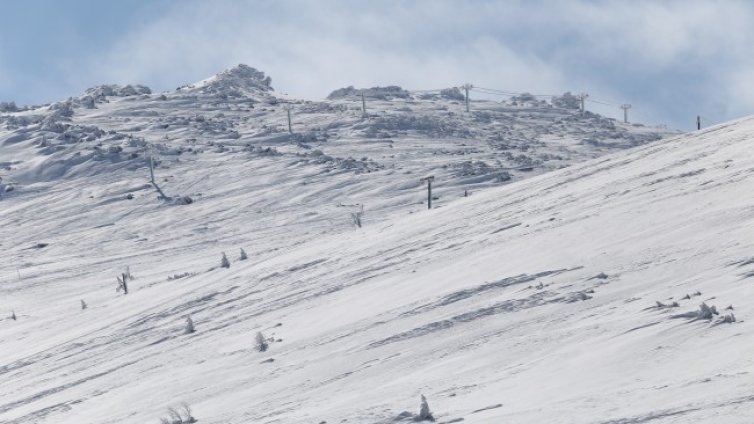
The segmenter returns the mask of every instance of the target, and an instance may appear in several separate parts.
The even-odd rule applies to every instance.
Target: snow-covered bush
[[[259,156],[266,156],[271,157],[284,155],[274,147],[265,147],[259,146],[247,145],[244,150]]]
[[[244,260],[248,259],[248,257],[244,249],[242,247],[240,250],[240,260]]]
[[[471,160],[469,161],[465,161],[453,164],[454,167],[457,168],[456,174],[459,176],[473,176],[486,175],[496,171],[483,161],[479,160],[475,161]]]
[[[142,85],[130,85],[122,86],[113,84],[111,85],[99,85],[87,89],[81,99],[85,97],[90,97],[97,102],[105,102],[107,101],[106,97],[110,96],[117,97],[123,97],[148,94],[151,94],[151,90],[149,87]]]
[[[348,86],[348,87],[337,89],[332,92],[328,95],[327,99],[332,100],[355,96],[361,96],[362,91],[365,97],[370,99],[389,100],[395,98],[409,98],[411,93],[398,86],[375,87],[362,89],[356,89],[352,86]]]
[[[718,315],[718,313],[715,306],[709,306],[704,302],[702,302],[697,313],[699,319],[708,319],[706,320],[712,319],[714,315]]]
[[[14,112],[18,110],[18,108],[13,100],[9,102],[0,102],[0,112]]]
[[[465,96],[458,87],[444,89],[440,91],[440,96],[447,99],[452,100],[463,101],[465,100]]]
[[[193,203],[193,199],[189,196],[179,196],[172,199],[174,205],[188,205]]]
[[[194,275],[194,273],[189,272],[185,272],[183,273],[175,274],[171,276],[168,276],[168,281],[171,281],[184,278],[189,277]]]
[[[178,410],[172,407],[168,409],[168,416],[160,419],[160,424],[190,424],[198,422],[193,416],[190,408],[188,404],[182,402],[180,410]]]
[[[575,96],[571,92],[567,92],[560,96],[554,96],[552,99],[552,104],[553,106],[565,109],[580,109],[581,102],[579,97]]]
[[[63,102],[57,102],[51,105],[48,109],[53,112],[53,116],[60,118],[68,118],[74,115],[74,109],[73,111],[72,101],[70,100]]]
[[[95,99],[93,96],[84,96],[80,98],[79,103],[82,106],[88,109],[94,109],[96,108]]]
[[[264,352],[268,350],[269,345],[266,338],[264,336],[261,332],[257,332],[256,336],[255,337],[255,348],[260,352]]]
[[[21,127],[25,127],[32,124],[37,122],[36,119],[28,116],[6,116],[6,128],[10,130],[16,129]]]
[[[720,320],[719,323],[732,323],[736,322],[736,319],[733,313],[732,313],[724,315]]]
[[[516,104],[520,104],[537,102],[537,98],[533,95],[529,93],[522,93],[518,95],[511,97],[510,102]]]

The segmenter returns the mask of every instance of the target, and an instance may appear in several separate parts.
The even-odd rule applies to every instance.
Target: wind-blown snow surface
[[[452,143],[471,143],[475,137],[405,133],[392,143],[401,157],[382,165],[338,166],[358,151],[379,164],[377,142],[346,135],[365,120],[356,113],[331,119],[333,128],[346,128],[325,142],[272,134],[248,135],[261,125],[250,120],[236,138],[185,140],[201,124],[154,129],[156,119],[215,108],[202,101],[182,99],[184,88],[159,101],[158,96],[114,98],[91,109],[76,109],[69,124],[101,128],[100,139],[53,139],[35,123],[0,132],[0,148],[16,188],[0,201],[0,396],[0,423],[158,423],[168,407],[189,403],[199,423],[393,423],[418,412],[421,393],[427,397],[436,421],[482,423],[748,423],[754,410],[751,316],[754,254],[754,163],[750,146],[753,118],[646,145],[503,186],[489,181],[464,199],[466,183],[442,167],[454,163],[450,153],[431,154]],[[190,195],[195,202],[180,206],[158,201],[146,181],[144,158],[128,156],[143,149],[139,137],[159,144],[158,180],[169,195]],[[432,172],[438,177],[439,208],[427,211],[419,178]],[[129,294],[116,293],[116,278],[128,265],[133,275]],[[349,220],[357,202],[366,204],[363,228],[355,228]],[[721,312],[710,320],[694,318],[702,301]],[[127,133],[135,134],[112,152],[103,140]],[[319,161],[300,142],[344,160]],[[255,350],[255,335],[260,331],[271,340],[266,353]],[[320,125],[330,115],[322,109],[310,117]],[[185,335],[185,319],[190,315],[197,331]],[[221,251],[227,253],[232,267],[220,268]],[[721,324],[722,316],[733,313],[738,321]],[[149,103],[169,102],[149,114]],[[248,260],[238,260],[240,247],[248,253]],[[259,119],[281,115],[277,109]]]

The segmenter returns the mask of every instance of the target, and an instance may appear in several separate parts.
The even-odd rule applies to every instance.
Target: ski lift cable
[[[429,93],[438,92],[438,93],[444,90],[456,88],[459,88],[457,87],[448,87],[450,88],[434,89],[414,90],[409,90],[410,93]]]
[[[602,105],[611,106],[617,106],[615,104],[599,100],[594,99],[586,98],[586,101],[593,103],[602,104]]]
[[[558,97],[558,94],[535,94],[523,92],[515,92],[487,87],[473,86],[470,87],[470,91],[482,94],[500,96],[512,96],[529,95],[533,97],[544,98],[549,98]],[[589,97],[587,97],[583,100],[593,103],[608,106],[619,107],[619,105],[615,103],[602,99]],[[438,93],[443,90],[456,88],[458,89],[463,87],[448,87],[450,88],[438,89],[410,90],[411,93],[421,94],[422,93]],[[705,120],[710,121],[706,118],[702,118]]]
[[[502,90],[473,86],[471,89],[473,91],[487,92],[489,94],[514,95],[513,96],[520,94],[521,93],[510,92]]]
[[[512,92],[501,90],[489,88],[482,87],[478,87],[474,86],[471,91],[476,91],[483,92],[487,94],[498,94],[510,96],[516,96],[526,94],[530,95],[534,97],[554,97],[558,95],[550,94],[536,94],[521,92]]]
[[[551,97],[549,98],[560,96],[556,94],[537,94],[527,93],[513,92],[491,88],[474,86],[471,90],[479,92],[485,94],[493,94],[509,96],[518,96],[523,94],[527,94],[536,97]],[[613,106],[617,107],[618,104],[602,99],[588,97],[584,100],[594,103],[609,106]]]

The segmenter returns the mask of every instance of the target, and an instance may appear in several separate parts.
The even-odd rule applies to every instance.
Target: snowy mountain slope
[[[169,195],[192,195],[193,204],[177,206],[157,201],[147,182],[143,158],[128,158],[143,147],[135,134],[119,154],[86,152],[87,141],[41,146],[37,129],[6,131],[1,138],[17,188],[0,201],[0,303],[0,308],[16,311],[17,320],[0,320],[0,422],[157,423],[167,408],[187,401],[200,423],[399,423],[401,411],[418,412],[419,394],[425,394],[438,422],[603,423],[748,422],[754,403],[749,316],[752,239],[751,174],[754,168],[748,146],[754,120],[748,119],[615,154],[500,187],[490,183],[467,198],[460,197],[467,184],[442,167],[451,155],[433,154],[450,142],[441,131],[435,139],[409,132],[400,136],[401,169],[345,165],[302,154],[299,138],[273,133],[246,137],[258,124],[243,127],[238,139],[193,144],[184,139],[200,125],[141,129],[160,153],[159,180]],[[119,132],[160,119],[147,113],[155,98],[131,100],[126,96],[74,114],[71,122]],[[364,145],[364,138],[347,138],[361,118],[355,114],[333,120],[339,135],[319,144],[327,155],[348,159]],[[426,211],[419,176],[438,175],[439,208]],[[131,266],[130,294],[115,293],[115,277]],[[711,320],[690,318],[702,301],[720,310]],[[349,220],[357,202],[366,204],[363,229],[356,229]],[[253,339],[258,330],[272,338],[268,352],[256,352]],[[176,119],[189,113],[176,105],[153,109]],[[184,335],[186,316],[191,315],[197,332]],[[378,164],[379,149],[374,141],[366,155]],[[222,250],[232,261],[230,269],[219,268]],[[735,313],[736,323],[721,323],[722,316]],[[176,98],[188,108],[205,103]],[[250,259],[238,261],[238,248],[244,248]],[[310,118],[323,126],[327,113]]]
[[[618,149],[642,144],[673,133],[666,130],[622,123],[589,113],[580,114],[574,97],[567,94],[548,102],[525,96],[515,97],[505,102],[475,101],[473,113],[465,114],[463,104],[454,96],[429,93],[412,94],[396,87],[398,91],[378,88],[367,90],[367,117],[361,113],[361,97],[346,93],[322,102],[299,101],[272,91],[270,78],[250,67],[240,65],[199,83],[182,87],[171,93],[153,94],[144,86],[100,86],[87,90],[84,95],[45,107],[0,115],[0,121],[11,132],[4,142],[4,163],[11,166],[1,177],[23,184],[43,179],[54,180],[75,172],[78,164],[96,162],[112,162],[133,168],[144,166],[143,147],[149,143],[163,156],[182,158],[210,149],[222,150],[234,146],[259,149],[269,153],[282,153],[294,159],[328,167],[365,172],[381,169],[403,172],[436,171],[448,185],[462,185],[468,188],[483,188],[559,168]],[[287,111],[291,107],[293,135],[288,134]],[[27,163],[40,153],[48,158],[42,163]],[[28,144],[15,150],[10,147],[24,142]]]

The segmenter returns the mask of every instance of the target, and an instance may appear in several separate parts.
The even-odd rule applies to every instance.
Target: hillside
[[[743,120],[621,151],[657,138],[659,132],[536,101],[476,102],[470,115],[456,99],[428,95],[371,99],[362,118],[359,99],[346,88],[323,102],[297,102],[275,94],[267,77],[242,68],[242,79],[230,71],[171,93],[103,95],[93,92],[47,110],[35,109],[5,114],[0,146],[5,168],[2,181],[15,187],[0,200],[0,309],[7,311],[0,322],[0,421],[11,423],[158,423],[168,408],[187,402],[199,423],[410,423],[424,394],[437,422],[502,423],[745,423],[754,410],[750,332],[752,244],[751,183],[754,161],[748,153],[754,119]],[[157,179],[168,196],[191,196],[191,204],[159,200],[149,184],[144,151],[150,143],[158,156]],[[427,211],[420,177],[435,175],[437,208]],[[290,136],[281,99],[294,104],[294,134]],[[116,277],[130,268],[128,295],[116,291]],[[254,344],[258,331],[268,338],[269,349],[261,353]],[[363,227],[354,226],[350,216],[364,205]],[[702,302],[717,309],[718,314],[698,314]],[[230,258],[230,268],[219,267],[222,251]],[[189,315],[197,331],[184,332]],[[465,173],[479,161],[482,171]],[[239,261],[241,247],[249,257]]]

